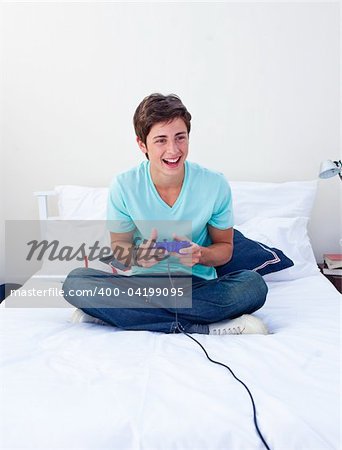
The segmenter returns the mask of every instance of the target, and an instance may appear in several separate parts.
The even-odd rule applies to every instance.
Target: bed
[[[14,308],[14,293],[0,307],[1,361],[0,447],[6,449],[219,449],[241,450],[264,448],[254,428],[251,402],[245,390],[225,368],[210,363],[198,345],[183,334],[163,334],[144,331],[123,331],[113,327],[85,323],[73,324],[69,321],[73,308],[67,306],[63,297],[55,294],[53,304],[46,298],[46,307]],[[296,263],[291,268],[264,276],[269,288],[266,304],[254,314],[263,319],[270,331],[270,335],[196,336],[212,358],[226,364],[247,384],[255,400],[259,427],[271,449],[339,449],[339,363],[340,351],[339,332],[341,296],[334,287],[317,269],[306,230],[316,187],[314,182],[292,183],[232,183],[238,227],[250,237],[278,245]],[[99,219],[104,207],[105,190],[67,186],[56,188],[54,194],[58,194],[60,219]],[[56,293],[62,286],[63,274],[53,277],[45,265],[24,284],[21,290],[54,289]],[[41,218],[49,219],[46,202],[43,198],[40,209]],[[286,206],[279,204],[286,194]],[[47,197],[48,193],[40,193],[37,197]]]

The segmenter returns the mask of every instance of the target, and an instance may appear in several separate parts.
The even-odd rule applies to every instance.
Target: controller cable
[[[177,330],[187,336],[198,344],[201,348],[210,362],[220,365],[228,369],[234,378],[244,386],[248,393],[252,403],[253,411],[253,417],[254,423],[257,433],[264,445],[267,450],[271,450],[270,449],[258,426],[256,414],[256,408],[253,397],[249,389],[244,382],[239,379],[234,373],[230,367],[218,361],[211,359],[207,352],[202,344],[189,334],[185,330],[183,326],[178,322],[177,301],[177,296],[175,296],[175,323],[176,325],[173,332],[175,333]],[[169,280],[172,287],[175,289],[172,279],[170,269],[169,258],[167,258],[167,264]]]

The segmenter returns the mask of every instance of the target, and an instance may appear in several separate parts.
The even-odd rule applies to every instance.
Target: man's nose
[[[178,148],[179,148],[178,144],[176,140],[170,140],[169,142],[168,151],[173,154],[174,153],[178,153]]]

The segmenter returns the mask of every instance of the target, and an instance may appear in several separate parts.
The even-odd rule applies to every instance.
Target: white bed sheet
[[[2,306],[0,310],[1,349],[0,444],[2,449],[218,449],[240,450],[264,448],[254,429],[251,403],[246,391],[225,368],[210,363],[197,344],[184,335],[169,335],[151,332],[123,331],[112,327],[89,324],[71,324],[68,319],[72,313],[72,308],[16,309]],[[269,282],[269,294],[265,306],[255,314],[264,320],[273,334],[267,335],[218,336],[194,335],[205,347],[211,357],[228,365],[250,388],[256,403],[259,425],[270,447],[275,450],[304,449],[340,449],[339,420],[340,296],[331,284],[320,274],[311,277],[285,282]],[[46,280],[30,279],[24,287],[46,287]],[[56,281],[48,286],[62,287]]]

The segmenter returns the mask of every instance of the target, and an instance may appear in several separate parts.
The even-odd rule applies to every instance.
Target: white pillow
[[[268,274],[264,276],[265,281],[286,281],[313,275],[319,272],[319,271],[307,232],[308,218],[304,217],[289,218],[279,217],[275,218],[259,217],[254,218],[236,227],[240,231],[248,238],[261,242],[271,247],[275,247],[279,249],[294,262],[294,266],[275,273]]]
[[[317,180],[311,181],[290,182],[278,183],[246,182],[230,181],[233,197],[234,219],[236,224],[240,224],[257,216],[266,217],[310,217],[317,187]],[[108,188],[98,188],[67,185],[65,186],[57,186],[55,189],[58,194],[58,200],[59,214],[61,219],[81,219],[106,220],[106,215],[108,192]]]
[[[238,225],[243,223],[257,216],[262,217],[310,217],[311,212],[313,205],[317,188],[317,180],[309,181],[274,183],[248,182],[237,182],[231,181],[230,183],[233,199],[234,223]]]
[[[59,215],[61,219],[80,220],[106,220],[106,214],[108,193],[109,189],[107,188],[100,188],[66,185],[56,186],[55,189],[58,195],[58,203]]]

